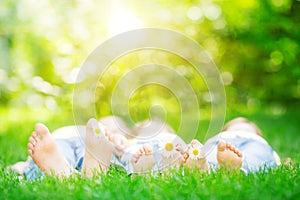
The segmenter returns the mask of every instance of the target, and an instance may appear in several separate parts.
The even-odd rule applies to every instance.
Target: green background
[[[300,101],[300,1],[294,0],[206,0],[198,1],[186,0],[178,1],[164,0],[139,1],[135,0],[121,1],[72,0],[68,1],[39,0],[1,0],[0,5],[0,161],[1,170],[0,179],[1,196],[6,199],[16,198],[21,199],[37,199],[49,197],[68,198],[75,196],[80,199],[100,197],[107,198],[125,198],[131,196],[141,199],[151,197],[156,199],[163,198],[235,198],[293,199],[299,196],[299,153],[300,139],[299,135]],[[117,34],[132,29],[146,27],[165,28],[179,32],[197,41],[208,53],[218,67],[225,86],[226,94],[226,121],[238,116],[244,116],[257,123],[263,131],[264,136],[283,159],[292,157],[292,164],[266,174],[259,174],[248,177],[222,174],[213,174],[209,176],[198,174],[183,177],[179,174],[157,178],[139,177],[132,179],[114,172],[103,179],[84,180],[75,178],[62,184],[50,179],[32,184],[19,180],[13,175],[8,176],[4,170],[7,165],[27,158],[26,144],[36,122],[46,123],[51,131],[62,126],[74,124],[72,109],[72,95],[75,84],[74,79],[81,65],[88,56],[98,45]],[[156,61],[184,73],[186,78],[195,90],[202,115],[196,137],[201,140],[209,123],[211,111],[207,88],[202,78],[197,75],[187,63],[176,57],[156,51],[141,51],[125,56],[114,62],[100,80],[100,86],[96,91],[96,118],[112,114],[110,106],[111,95],[115,84],[129,69],[141,63]],[[129,111],[134,122],[149,118],[149,110],[154,103],[160,103],[168,112],[167,122],[176,129],[180,120],[180,107],[174,95],[164,88],[152,85],[138,89],[129,100]],[[136,79],[144,79],[139,75]]]

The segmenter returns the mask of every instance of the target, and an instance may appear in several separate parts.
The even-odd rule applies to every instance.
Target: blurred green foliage
[[[142,1],[132,0],[128,1],[114,0],[110,1],[84,0],[61,1],[45,0],[1,0],[0,8],[0,106],[15,107],[22,107],[26,106],[33,110],[38,110],[45,107],[55,113],[72,106],[72,93],[75,79],[81,64],[93,49],[110,37],[118,33],[135,28],[151,27],[166,28],[180,32],[195,40],[204,47],[218,66],[226,88],[228,106],[233,107],[237,104],[244,104],[251,108],[259,109],[262,104],[271,102],[274,107],[274,113],[280,113],[287,103],[300,101],[300,1],[284,0],[202,0],[164,1],[160,0]],[[110,98],[114,85],[127,70],[139,63],[139,59],[145,61],[149,52],[145,51],[140,53],[134,53],[115,62],[100,80],[101,84],[96,96],[100,103],[98,114],[102,116],[110,113]],[[154,101],[159,101],[171,109],[180,112],[177,101],[169,98],[172,94],[164,88],[155,86],[151,89],[139,89],[130,100],[130,108],[133,112],[133,117],[144,115]],[[184,73],[194,88],[200,88],[200,92],[197,97],[204,105],[208,103],[206,87],[202,79],[196,76],[191,67],[177,58],[166,58],[153,51],[154,58]]]

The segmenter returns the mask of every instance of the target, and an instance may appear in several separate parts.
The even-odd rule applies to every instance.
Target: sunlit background
[[[177,31],[195,40],[204,47],[219,68],[225,86],[227,97],[227,109],[239,109],[240,106],[254,112],[266,105],[272,115],[282,115],[286,110],[286,106],[300,102],[300,2],[289,0],[235,0],[192,0],[174,1],[152,0],[146,1],[130,0],[126,1],[118,0],[103,1],[89,0],[56,1],[50,0],[1,0],[0,5],[0,97],[1,111],[9,114],[11,110],[29,110],[36,114],[66,115],[71,118],[72,100],[72,92],[80,66],[91,52],[104,41],[111,37],[128,30],[150,27],[165,28]],[[210,96],[203,81],[185,61],[153,51],[141,51],[121,58],[115,62],[100,80],[99,89],[96,95],[99,103],[97,113],[99,117],[111,114],[110,101],[112,88],[118,79],[128,70],[146,60],[150,61],[154,59],[158,62],[174,68],[188,79],[193,87],[204,91],[197,94],[202,109],[209,105]],[[172,116],[169,121],[175,120],[176,114],[180,112],[177,101],[168,90],[154,86],[138,89],[130,100],[130,106],[132,117],[137,121],[147,118],[148,108],[154,104],[163,104],[171,111]]]

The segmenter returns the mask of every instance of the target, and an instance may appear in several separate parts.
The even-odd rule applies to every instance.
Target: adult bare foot
[[[217,148],[217,159],[220,167],[224,167],[226,169],[230,171],[234,170],[238,170],[241,168],[242,164],[242,153],[236,148],[232,145],[223,141],[220,141]]]
[[[113,151],[113,145],[109,142],[107,138],[110,134],[106,132],[103,126],[99,125],[98,121],[93,118],[88,121],[86,128],[85,151],[85,156],[84,156],[82,172],[88,177],[92,177],[95,173],[106,173],[106,172],[109,167]]]
[[[33,132],[29,139],[28,148],[28,153],[32,158],[37,165],[45,174],[50,175],[66,176],[66,177],[70,175],[72,170],[67,162],[63,156],[59,151],[48,129],[45,125],[38,123],[35,127],[35,132]]]
[[[12,165],[7,167],[6,169],[8,170],[12,170],[18,174],[21,175],[25,174],[24,173],[25,167],[29,165],[29,160],[25,161],[20,161]]]
[[[153,150],[151,146],[148,144],[143,144],[133,156],[131,161],[133,166],[134,172],[140,173],[152,171],[151,170],[154,164]]]

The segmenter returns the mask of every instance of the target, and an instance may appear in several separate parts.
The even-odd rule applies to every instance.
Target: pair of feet
[[[48,129],[44,124],[38,124],[35,126],[35,130],[32,134],[29,139],[28,148],[28,153],[34,161],[45,174],[50,175],[66,176],[67,177],[71,175],[74,171],[68,163],[60,152],[55,142]],[[111,157],[113,151],[113,147],[112,143],[108,140],[109,136],[107,131],[103,128],[99,126],[98,122],[94,119],[90,119],[88,123],[86,128],[85,149],[85,154],[84,158],[83,163],[82,173],[89,177],[93,175],[93,173],[103,171],[101,172],[106,172],[109,166]]]
[[[217,159],[219,166],[219,167],[224,168],[230,171],[238,170],[241,168],[242,164],[242,154],[237,148],[230,144],[220,140],[217,146]],[[177,147],[177,151],[181,152],[182,156],[182,163],[189,167],[196,167],[203,171],[204,171],[208,170],[208,166],[205,157],[200,157],[194,158],[196,157],[190,154],[193,154],[193,150],[200,151],[202,151],[201,150],[203,146],[198,140],[195,139],[191,141],[192,142],[188,145],[188,149],[187,151],[183,151],[182,147]],[[200,155],[200,152],[197,152],[198,155]]]

